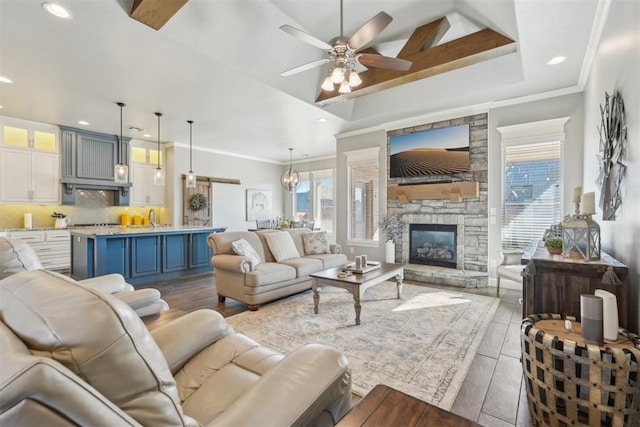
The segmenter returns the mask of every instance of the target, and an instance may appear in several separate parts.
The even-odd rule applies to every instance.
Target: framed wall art
[[[246,221],[252,221],[271,218],[272,216],[272,190],[246,189]]]

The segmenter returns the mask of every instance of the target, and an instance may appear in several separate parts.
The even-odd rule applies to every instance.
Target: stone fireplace
[[[409,263],[439,266],[453,268],[457,267],[457,225],[432,224],[409,224]]]
[[[415,178],[389,178],[387,184],[393,186],[438,184],[444,182],[476,182],[479,187],[479,196],[459,198],[444,195],[426,199],[405,198],[400,200],[387,197],[387,212],[400,212],[406,223],[414,225],[405,230],[401,239],[396,240],[396,261],[405,264],[405,278],[430,283],[464,287],[486,287],[488,283],[488,223],[487,190],[488,186],[487,173],[487,114],[479,114],[444,121],[395,130],[388,133],[388,137],[396,135],[469,123],[470,136],[469,153],[470,171],[445,176],[438,175]],[[425,242],[423,237],[411,233],[426,226],[433,228],[426,231],[428,237],[443,237],[439,233],[446,231],[450,233],[445,242]],[[448,252],[454,252],[453,259],[445,259],[450,257]]]

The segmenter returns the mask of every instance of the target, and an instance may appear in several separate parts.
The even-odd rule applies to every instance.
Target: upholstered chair
[[[121,274],[109,274],[107,275],[81,280],[85,285],[90,286],[103,292],[113,294],[131,306],[139,316],[147,316],[169,310],[168,304],[162,299],[159,291],[155,289],[143,289],[135,290],[133,286],[127,283]],[[0,237],[0,279],[4,278],[19,272],[43,268],[34,250],[25,241]]]
[[[348,363],[343,353],[322,345],[305,345],[286,357],[257,343],[247,336],[235,333],[220,314],[212,310],[198,310],[172,321],[150,332],[130,307],[119,299],[54,272],[43,270],[31,270],[12,275],[0,281],[0,425],[191,426],[266,426],[333,425],[350,407],[351,385]]]
[[[526,266],[520,264],[523,251],[519,250],[507,250],[499,252],[502,258],[501,262],[497,268],[497,296],[500,292],[501,279],[507,279],[520,284],[522,286],[523,281],[522,272]]]

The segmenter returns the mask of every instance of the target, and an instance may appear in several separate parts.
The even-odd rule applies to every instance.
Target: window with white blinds
[[[347,156],[347,169],[349,190],[348,201],[348,215],[349,221],[347,235],[347,240],[356,241],[360,244],[378,244],[379,204],[380,200],[379,156],[380,146],[366,149],[351,151],[343,153]]]
[[[562,154],[561,140],[551,141],[503,145],[502,222],[502,248],[507,249],[524,249],[534,239],[542,238],[544,231],[552,225],[560,223],[562,215],[561,196],[562,183],[561,174]]]

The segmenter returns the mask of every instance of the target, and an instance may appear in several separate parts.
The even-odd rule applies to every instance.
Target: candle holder
[[[574,204],[574,215],[576,216],[580,215],[580,201],[575,201]]]
[[[600,228],[597,222],[592,219],[590,215],[575,215],[573,216],[568,216],[562,221],[563,257],[575,259],[583,259],[587,261],[600,260],[601,255]]]

